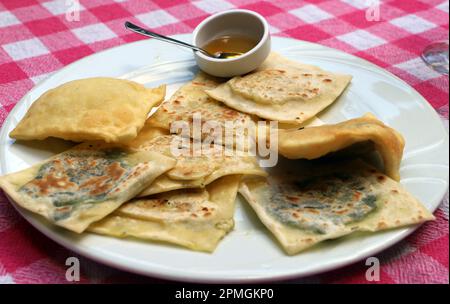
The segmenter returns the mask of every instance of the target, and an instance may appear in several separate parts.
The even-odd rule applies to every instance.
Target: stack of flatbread
[[[202,145],[201,154],[194,154],[192,140],[169,133],[166,123],[152,124],[153,117],[147,118],[151,109],[164,101],[165,87],[149,89],[130,81],[108,78],[90,78],[67,83],[43,94],[32,106],[10,136],[20,140],[41,140],[51,136],[82,143],[70,149],[30,168],[0,178],[0,186],[20,206],[43,216],[52,223],[78,233],[89,231],[119,237],[131,237],[175,243],[195,250],[213,251],[219,242],[234,226],[233,218],[235,201],[241,176],[267,176],[266,172],[259,167],[256,157],[247,153],[238,154],[214,143]],[[203,100],[196,90],[186,86],[177,93],[178,98],[183,93],[187,100],[199,99],[196,107],[211,102],[210,108],[205,107],[205,119],[212,118],[206,114],[214,113],[219,120],[238,116],[247,119],[247,115],[223,107],[219,102]],[[173,147],[177,144],[187,146],[187,152],[174,156]],[[175,108],[170,113],[180,113],[180,118],[188,117],[188,113]],[[169,102],[160,108],[155,116],[161,116]],[[192,84],[201,88],[208,83],[214,83],[205,78],[205,83]]]
[[[36,101],[9,136],[18,140],[43,140],[51,136],[77,142],[73,148],[22,171],[1,177],[0,186],[18,205],[42,216],[54,224],[79,233],[86,231],[116,237],[128,237],[173,243],[195,250],[212,252],[226,234],[232,230],[235,199],[238,192],[242,194],[269,231],[273,233],[288,254],[295,254],[322,241],[361,231],[371,232],[424,222],[433,218],[429,211],[399,184],[399,171],[404,145],[402,136],[370,114],[333,125],[319,125],[317,115],[339,98],[351,81],[351,76],[322,70],[318,67],[294,62],[274,53],[255,72],[225,80],[200,73],[164,102],[165,87],[150,89],[134,82],[110,78],[91,78],[69,82],[45,93]],[[284,165],[263,170],[247,145],[239,145],[243,139],[250,138],[252,143],[261,145],[255,125],[257,121],[277,121],[283,127],[276,130],[276,140],[269,138],[265,144],[277,143],[277,150]],[[215,133],[213,126],[226,130],[230,123],[235,127],[231,134]],[[149,111],[156,106],[158,110],[148,118]],[[200,131],[192,126],[199,123]]]

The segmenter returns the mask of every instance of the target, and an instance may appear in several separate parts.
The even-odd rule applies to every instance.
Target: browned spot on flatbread
[[[231,109],[228,109],[224,111],[224,117],[228,118],[232,118],[240,116],[238,115],[240,114],[236,111]]]
[[[305,209],[305,212],[316,214],[317,214],[321,213],[317,210],[315,209],[306,208],[308,209]]]
[[[176,208],[181,211],[186,211],[190,210],[191,206],[191,204],[186,202],[178,204]]]
[[[120,166],[119,163],[115,162],[110,165],[106,170],[106,174],[102,176],[93,177],[79,186],[82,188],[91,188],[89,194],[94,196],[99,194],[104,193],[109,189],[113,187],[114,183],[111,183],[112,180],[114,182],[119,180],[124,174],[126,172],[125,169]]]
[[[109,166],[108,165],[107,172],[108,176],[112,178],[115,181],[121,178],[125,172],[125,168],[121,167],[119,163],[116,162]],[[140,169],[136,167],[136,171],[140,171]]]
[[[378,223],[377,228],[380,229],[385,229],[387,228],[387,224],[384,222],[382,221]]]
[[[337,214],[344,214],[348,212],[348,210],[347,209],[343,209],[339,211],[334,212]]]
[[[93,196],[106,192],[110,187],[110,186],[107,182],[109,177],[105,176],[101,176],[101,177],[92,178],[92,179],[79,186],[82,187],[90,187],[93,189],[88,193],[91,195],[95,195]]]
[[[380,182],[384,182],[386,179],[386,177],[382,175],[378,175],[380,176],[377,176],[377,180]]]
[[[70,206],[62,206],[64,207],[59,207],[56,209],[60,212],[67,212],[71,210],[73,208]]]
[[[31,184],[34,185],[39,188],[39,193],[42,195],[46,195],[49,193],[49,189],[53,188],[62,190],[64,189],[68,189],[71,187],[76,186],[76,184],[70,181],[67,176],[57,177],[52,174],[49,174],[42,178],[31,181]]]
[[[187,170],[184,172],[183,173],[184,176],[188,176],[192,174],[193,172],[192,168],[191,170]]]
[[[298,202],[299,200],[299,198],[294,196],[286,196],[287,199],[293,202]]]

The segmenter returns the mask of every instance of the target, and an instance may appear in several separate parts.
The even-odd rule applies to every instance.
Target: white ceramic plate
[[[416,227],[400,229],[381,233],[356,235],[330,241],[292,257],[287,256],[245,203],[239,199],[235,216],[236,227],[221,243],[213,254],[200,253],[173,246],[132,240],[124,240],[89,234],[77,235],[49,224],[37,216],[17,207],[19,211],[33,226],[58,243],[78,253],[110,266],[145,275],[178,280],[200,282],[219,282],[270,281],[304,276],[337,268],[375,254],[400,240],[413,231]],[[325,122],[332,123],[360,116],[367,112],[372,112],[387,124],[400,131],[406,139],[406,149],[401,169],[402,183],[431,210],[435,210],[446,192],[449,172],[449,147],[448,136],[438,116],[429,104],[413,89],[398,78],[369,62],[341,52],[318,45],[290,39],[274,37],[273,49],[292,59],[319,66],[327,70],[346,73],[354,76],[352,83],[342,97],[319,117]],[[18,171],[67,148],[67,143],[58,140],[18,144],[9,138],[8,134],[22,117],[32,102],[45,91],[70,80],[95,76],[108,76],[129,78],[153,87],[161,83],[169,84],[169,94],[192,77],[197,70],[190,51],[152,40],[145,40],[117,47],[85,58],[64,68],[32,89],[15,107],[5,122],[0,134],[0,154],[1,174]],[[187,41],[191,40],[189,35],[180,35],[175,37]]]

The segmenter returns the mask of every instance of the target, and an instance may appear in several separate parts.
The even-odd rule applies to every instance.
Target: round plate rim
[[[167,272],[161,271],[150,271],[127,265],[107,259],[103,259],[94,253],[84,245],[75,245],[63,236],[41,223],[34,215],[16,205],[8,195],[5,195],[19,213],[24,218],[34,227],[47,237],[66,248],[88,258],[105,265],[133,273],[165,279],[189,282],[206,283],[246,283],[265,282],[275,280],[285,280],[304,277],[328,271],[342,267],[361,260],[367,257],[378,253],[402,240],[416,230],[419,226],[415,226],[403,229],[382,245],[371,248],[360,250],[359,254],[350,256],[341,260],[310,271],[298,271],[300,270],[286,271],[282,274],[270,275],[264,275],[242,276],[237,278],[231,277],[216,277],[184,270],[180,273]],[[4,121],[0,133],[0,143],[8,136],[5,129],[13,115],[33,92],[52,78],[61,74],[75,65],[80,64],[84,61],[124,47],[147,43],[149,40],[140,40],[109,48],[82,58],[67,65],[54,73],[49,77],[39,82],[18,101]],[[272,36],[274,46],[277,40],[288,40],[298,43],[327,49],[345,56],[349,56],[397,80],[410,89],[416,97],[420,99],[434,117],[436,119],[440,120],[440,118],[435,110],[418,91],[397,76],[375,64],[354,55],[332,48],[318,44],[286,37],[282,37]],[[192,34],[180,34],[170,36],[176,39],[186,39]],[[4,172],[4,161],[0,158],[0,172]],[[442,131],[449,136],[442,123],[439,125]],[[447,192],[448,190],[448,177],[447,179]]]

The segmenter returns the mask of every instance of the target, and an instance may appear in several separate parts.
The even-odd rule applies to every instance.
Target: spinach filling
[[[19,191],[35,199],[43,197],[49,198],[55,209],[53,216],[55,221],[66,219],[77,209],[90,204],[99,203],[104,201],[111,197],[113,191],[125,180],[129,177],[132,168],[124,159],[127,153],[119,149],[109,149],[98,151],[69,151],[64,153],[41,166],[38,171],[35,178],[20,188]]]
[[[336,226],[345,225],[363,220],[370,213],[377,209],[377,195],[371,192],[370,182],[368,178],[357,174],[341,173],[334,173],[329,175],[310,178],[296,182],[276,184],[271,188],[270,198],[270,202],[265,204],[265,208],[269,213],[280,221],[290,226],[306,230],[320,234],[325,234],[330,231]]]

